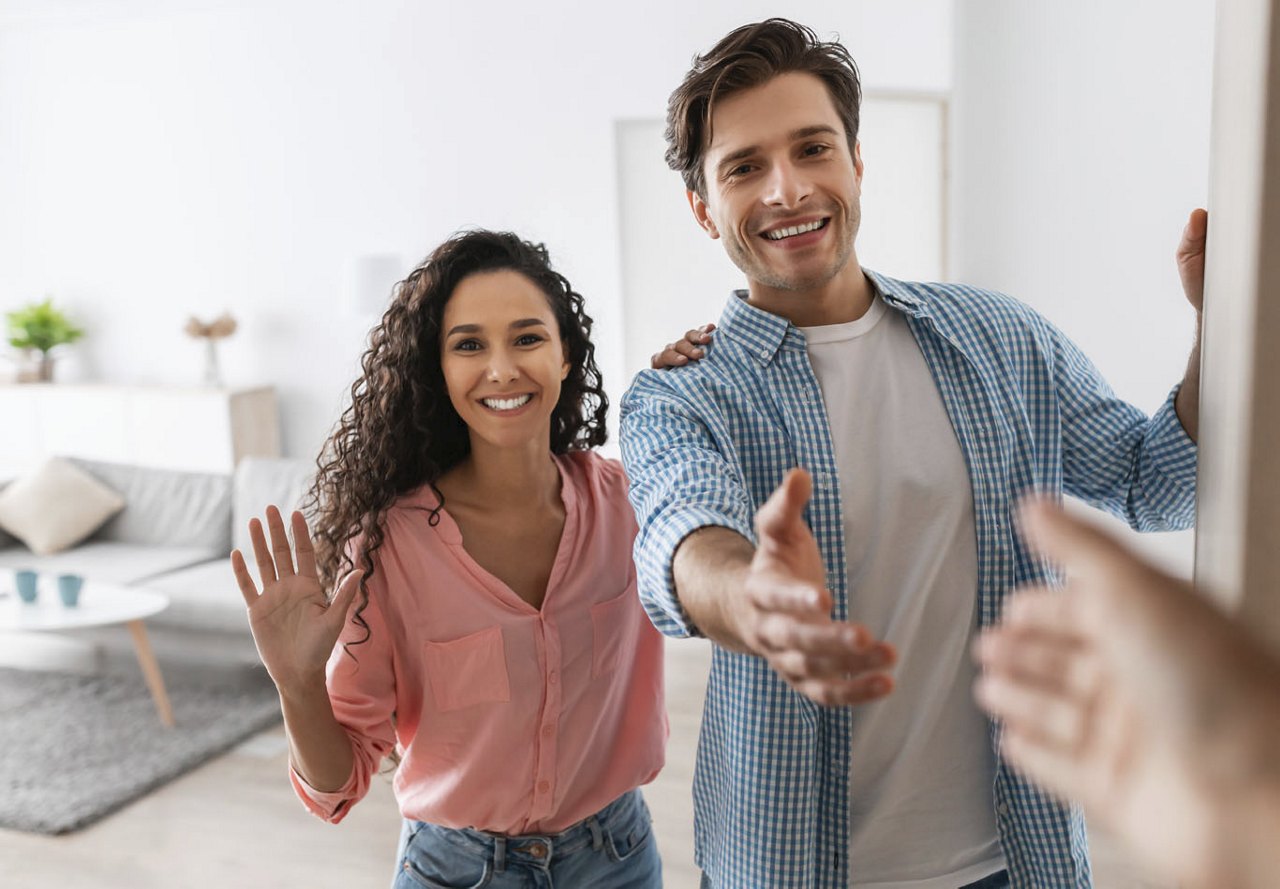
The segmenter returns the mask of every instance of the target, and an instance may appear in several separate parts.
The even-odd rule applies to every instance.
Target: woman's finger
[[[248,569],[241,551],[236,549],[231,552],[231,562],[234,575],[246,606],[251,606],[259,599],[259,594]]]
[[[261,582],[264,589],[278,579],[275,571],[275,567],[261,521],[255,517],[249,521],[249,529],[250,539],[254,552],[255,560],[259,573]]]
[[[317,577],[315,553],[305,518],[300,511],[294,511],[291,516],[291,520],[297,558],[297,570],[300,575],[311,577]]]
[[[277,576],[282,579],[291,576],[295,573],[290,544],[279,509],[275,505],[267,506],[266,515]]]

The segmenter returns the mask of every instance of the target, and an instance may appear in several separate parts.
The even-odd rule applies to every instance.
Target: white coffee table
[[[159,667],[152,651],[143,620],[169,607],[169,598],[162,594],[137,588],[85,580],[77,607],[64,607],[58,594],[55,577],[40,576],[38,601],[25,604],[17,595],[12,573],[0,583],[0,631],[29,632],[58,632],[105,625],[126,624],[130,630],[138,660],[162,723],[169,728],[175,723]]]

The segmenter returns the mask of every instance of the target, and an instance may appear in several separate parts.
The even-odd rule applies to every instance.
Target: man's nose
[[[789,160],[773,164],[766,181],[766,189],[763,196],[764,202],[770,206],[788,208],[797,206],[802,203],[812,194],[813,188],[812,183],[803,170]]]

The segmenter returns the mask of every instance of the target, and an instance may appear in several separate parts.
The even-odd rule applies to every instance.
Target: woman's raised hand
[[[261,659],[278,688],[302,688],[315,683],[324,684],[325,666],[340,634],[358,587],[360,571],[352,571],[341,583],[331,603],[318,581],[314,551],[306,522],[300,511],[291,515],[295,546],[291,548],[280,512],[274,505],[266,509],[269,545],[260,520],[254,517],[248,525],[262,587],[260,593],[239,550],[231,553],[232,567],[248,610],[250,626]]]

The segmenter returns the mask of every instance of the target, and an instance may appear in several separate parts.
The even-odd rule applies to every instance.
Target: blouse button
[[[543,780],[538,783],[537,788],[539,792],[544,794],[548,792],[550,788],[549,782]]]
[[[548,679],[549,683],[553,685],[558,682],[558,674],[554,671],[548,674]]]

